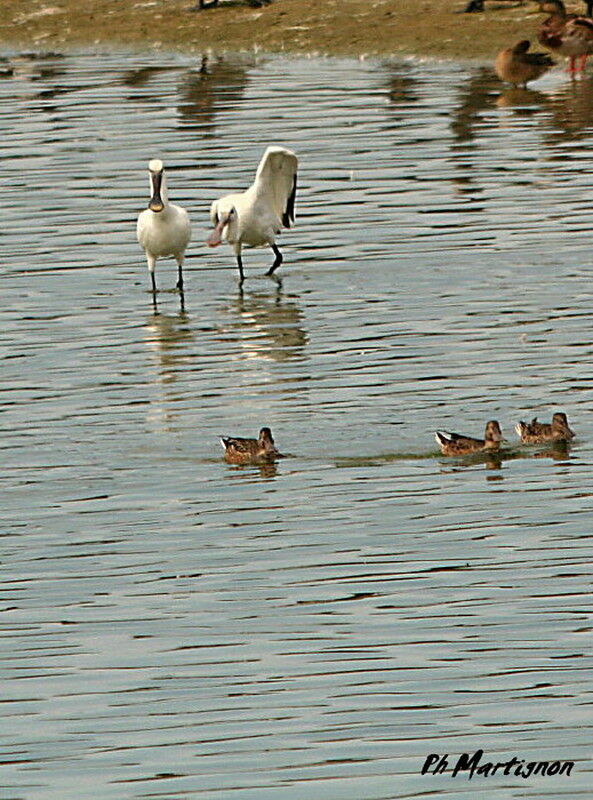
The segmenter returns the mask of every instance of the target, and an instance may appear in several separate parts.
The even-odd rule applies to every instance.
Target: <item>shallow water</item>
[[[394,798],[590,798],[592,725],[590,592],[591,538],[591,189],[593,81],[570,82],[558,69],[526,92],[505,91],[486,68],[433,63],[250,58],[196,62],[180,56],[97,55],[37,58],[7,54],[0,65],[3,234],[2,238],[2,560],[1,626],[3,799],[145,798],[387,800]],[[263,277],[271,252],[245,251],[247,278],[241,295],[231,252],[205,248],[210,200],[249,183],[263,148],[272,142],[295,148],[301,161],[297,227],[282,236],[281,286]],[[168,166],[171,198],[188,208],[195,228],[186,268],[185,312],[181,311],[171,260],[158,262],[159,314],[153,313],[145,262],[135,241],[135,218],[148,200],[147,160],[158,155]],[[427,754],[472,752],[481,747],[492,761],[575,759],[571,778],[420,776]],[[450,461],[438,455],[432,434],[436,427],[479,435],[487,419],[498,418],[510,443],[503,460]],[[548,417],[564,409],[579,436],[569,454],[517,448],[513,425],[519,418]],[[223,464],[218,434],[253,435],[267,423],[287,458],[273,466],[240,468]]]

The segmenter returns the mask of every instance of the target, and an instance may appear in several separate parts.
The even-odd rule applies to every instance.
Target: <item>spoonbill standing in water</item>
[[[266,150],[258,166],[254,182],[245,192],[226,195],[212,203],[210,215],[214,228],[206,243],[212,247],[219,245],[223,238],[233,247],[237,260],[241,285],[245,281],[241,253],[243,245],[258,247],[269,245],[274,252],[275,260],[265,275],[271,276],[284,259],[274,239],[283,228],[290,228],[295,218],[295,202],[298,159],[293,151],[278,146],[270,146]]]
[[[163,163],[158,159],[152,159],[148,164],[151,190],[151,197],[147,208],[139,214],[137,225],[137,240],[145,252],[152,285],[153,301],[156,295],[155,265],[158,257],[171,255],[175,257],[178,265],[178,280],[176,286],[183,293],[183,277],[182,270],[184,259],[184,254],[191,237],[191,228],[188,214],[183,208],[168,201],[167,189]]]

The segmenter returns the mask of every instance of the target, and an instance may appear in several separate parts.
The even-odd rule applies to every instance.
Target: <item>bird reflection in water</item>
[[[536,449],[532,446],[516,448],[512,447],[506,448],[496,453],[483,453],[455,459],[446,469],[444,463],[442,472],[459,472],[468,468],[481,466],[490,473],[487,477],[488,480],[502,480],[504,476],[502,472],[504,462],[520,459],[550,459],[555,462],[560,462],[566,464],[571,461],[570,453],[571,445],[567,442],[556,442],[545,447]]]
[[[510,109],[515,113],[524,116],[540,114],[539,119],[541,126],[545,130],[544,143],[550,146],[561,145],[566,142],[588,139],[593,129],[593,78],[584,78],[578,81],[568,81],[554,91],[547,93],[529,89],[505,89],[496,100],[496,105],[500,108]]]
[[[417,90],[418,80],[410,74],[413,67],[406,65],[393,69],[389,64],[389,74],[386,88],[389,102],[388,109],[392,118],[398,123],[406,121],[410,112],[412,111],[419,98]]]
[[[472,211],[483,211],[481,197],[483,187],[475,185],[476,166],[474,161],[484,156],[475,146],[475,141],[478,135],[484,132],[485,126],[495,124],[485,112],[492,109],[493,97],[500,86],[499,80],[492,71],[486,68],[481,68],[474,71],[459,89],[456,106],[452,112],[450,127],[452,135],[451,150],[451,163],[455,170],[452,174],[451,180],[457,192],[473,204]]]
[[[457,458],[453,461],[447,461],[446,467],[444,459],[442,472],[459,472],[469,468],[482,467],[489,471],[500,471],[504,461],[517,457],[513,454],[501,451],[496,453],[481,453]]]
[[[125,71],[121,79],[123,84],[133,90],[127,99],[139,101],[160,100],[160,86],[156,82],[152,91],[150,85],[154,78],[164,73],[175,72],[183,74],[179,82],[177,107],[181,123],[187,128],[200,128],[202,133],[214,131],[216,114],[232,107],[240,101],[248,81],[247,70],[253,63],[237,58],[231,60],[221,57],[213,58],[205,53],[201,58],[197,69],[181,69],[177,66],[145,66]]]
[[[65,57],[57,53],[38,54],[34,53],[24,53],[6,57],[0,57],[0,77],[13,78],[18,80],[39,81],[51,80],[66,73]]]
[[[11,79],[20,84],[19,93],[20,99],[24,101],[39,101],[39,105],[34,105],[28,110],[33,111],[40,111],[45,114],[54,115],[59,112],[59,104],[47,102],[64,94],[77,91],[79,87],[69,85],[61,79],[67,74],[67,59],[60,54],[52,53],[45,54],[25,53],[0,58],[0,78]]]
[[[509,86],[504,88],[496,99],[496,107],[514,109],[529,114],[537,113],[542,108],[549,102],[549,96],[537,90],[526,88]]]
[[[170,384],[176,380],[180,366],[191,363],[193,358],[192,351],[188,346],[195,338],[191,327],[189,318],[183,310],[176,315],[154,314],[148,318],[145,328],[145,340],[149,348],[155,355],[155,359],[158,366],[158,382],[162,384]]]
[[[593,128],[593,78],[584,77],[580,80],[567,82],[548,97],[548,107],[551,111],[551,116],[546,119],[546,126],[550,128],[544,139],[544,143],[554,145],[577,140],[589,139]]]
[[[191,344],[195,338],[187,315],[182,311],[176,315],[168,315],[156,313],[149,317],[145,325],[145,341],[152,355],[156,367],[154,381],[156,390],[150,400],[147,415],[147,422],[155,431],[170,433],[175,415],[171,410],[178,399],[179,389],[173,390],[173,386],[184,368],[191,365],[193,360]]]
[[[548,458],[558,462],[569,462],[571,458],[570,454],[571,450],[571,446],[569,442],[557,442],[552,444],[551,444],[544,449],[531,453],[531,458]]]
[[[216,115],[222,111],[232,110],[241,99],[249,80],[247,73],[250,64],[239,60],[228,60],[221,57],[212,58],[203,54],[199,69],[187,71],[180,82],[178,108],[180,120],[184,127],[200,129],[202,133],[214,131]]]
[[[483,131],[484,125],[489,123],[484,114],[492,108],[493,100],[500,88],[500,81],[490,69],[480,68],[474,72],[462,86],[459,92],[456,108],[453,112],[450,127],[456,144],[462,144],[472,141],[476,138],[478,130]],[[489,124],[495,125],[492,119]]]
[[[239,358],[271,359],[278,362],[305,357],[305,350],[308,340],[306,332],[302,326],[303,315],[299,307],[295,302],[284,297],[279,282],[275,294],[239,292],[235,300],[223,308],[223,312],[234,319],[221,327],[221,331],[234,333],[241,348]]]
[[[128,70],[123,74],[122,81],[123,84],[133,89],[139,89],[147,86],[152,78],[162,73],[179,71],[179,67],[163,66],[147,66]],[[146,95],[132,95],[127,99],[146,99]]]
[[[248,479],[259,473],[259,477],[266,480],[274,479],[279,473],[278,467],[275,461],[268,463],[245,465],[227,465],[229,477],[235,478]]]

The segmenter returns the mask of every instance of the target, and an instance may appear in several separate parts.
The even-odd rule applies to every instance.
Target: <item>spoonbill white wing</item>
[[[269,244],[276,258],[266,273],[270,277],[283,261],[283,257],[275,242],[276,235],[280,233],[283,227],[290,228],[295,216],[296,179],[298,160],[294,152],[279,146],[270,146],[266,150],[257,169],[254,183],[244,192],[227,195],[213,202],[210,211],[211,220],[214,227],[207,240],[207,244],[212,247],[218,246],[224,238],[235,250],[241,285],[244,279],[241,251],[243,246],[260,247]]]
[[[274,212],[282,222],[284,228],[290,228],[295,218],[295,203],[298,160],[296,154],[290,150],[277,146],[271,146],[266,149],[257,170],[254,185],[257,195],[266,198],[271,205]]]

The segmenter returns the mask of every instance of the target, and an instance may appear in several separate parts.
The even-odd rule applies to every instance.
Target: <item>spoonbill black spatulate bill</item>
[[[168,201],[167,189],[163,163],[158,159],[152,159],[148,166],[150,179],[151,197],[147,208],[139,214],[137,225],[137,240],[145,252],[152,285],[153,300],[156,294],[155,265],[159,257],[174,256],[178,265],[178,275],[177,288],[183,292],[183,277],[182,270],[184,259],[184,254],[191,237],[191,228],[188,214],[183,208]]]
[[[266,274],[271,276],[284,259],[274,240],[283,228],[290,228],[294,222],[298,158],[295,153],[282,147],[270,146],[266,150],[258,166],[254,182],[245,192],[226,195],[212,203],[210,214],[214,228],[207,241],[209,246],[216,247],[224,239],[232,246],[236,256],[241,285],[244,279],[242,256],[242,245],[253,247],[270,246],[276,258]]]

